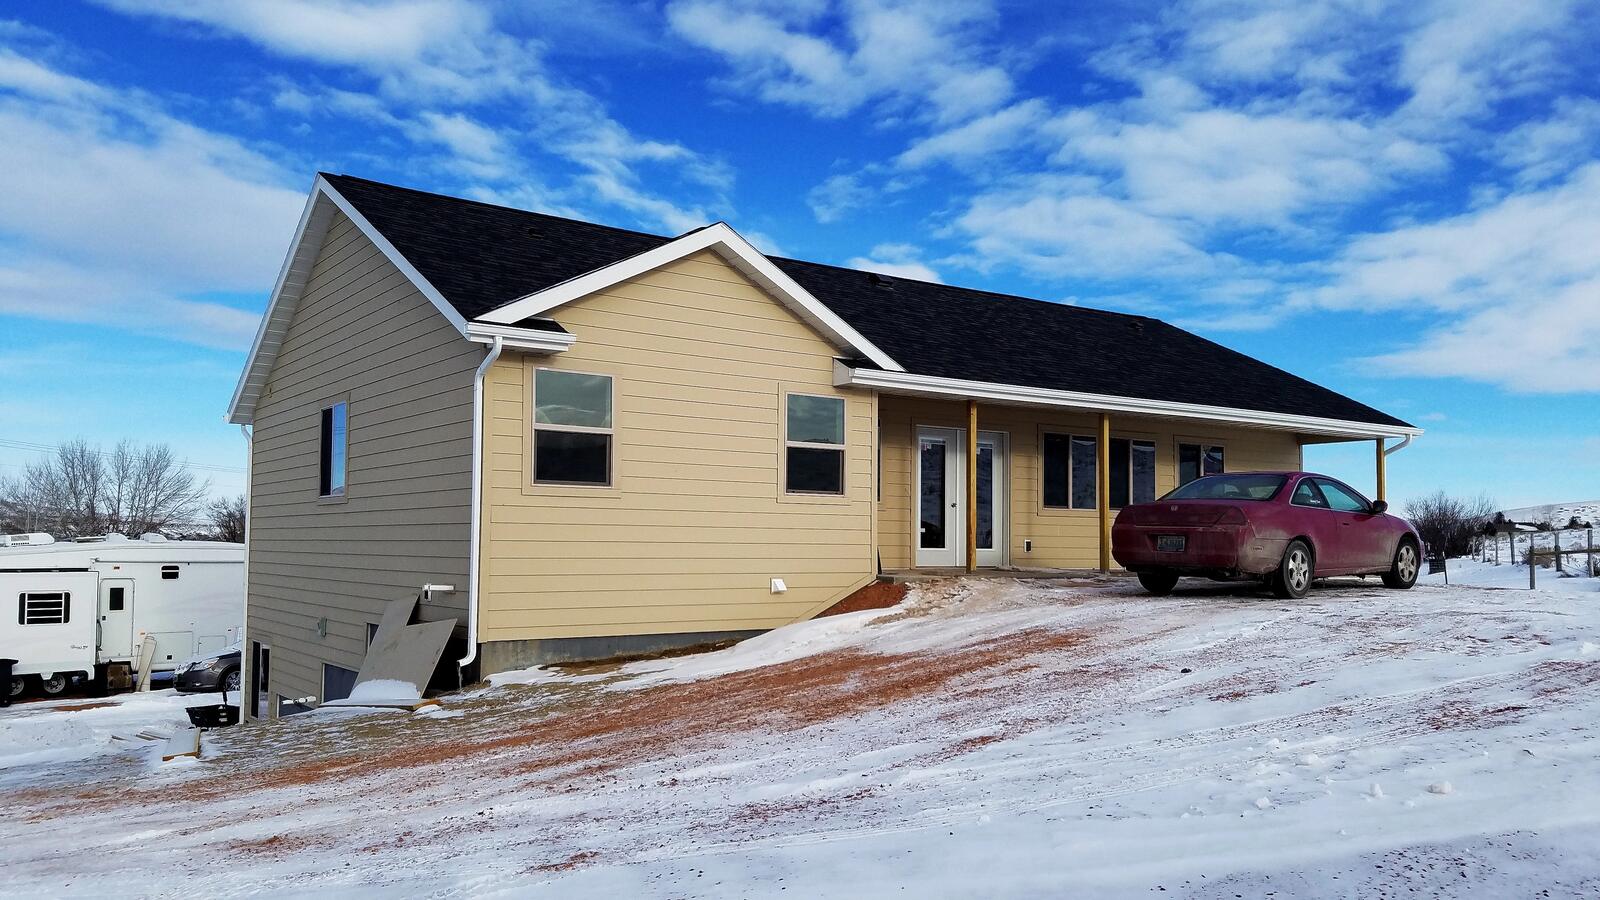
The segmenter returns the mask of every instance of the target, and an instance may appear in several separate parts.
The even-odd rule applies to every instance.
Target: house
[[[1420,429],[1325,388],[1157,320],[765,256],[724,223],[667,238],[324,173],[317,178],[227,416],[252,428],[247,635],[261,692],[285,702],[323,701],[347,689],[388,603],[421,595],[419,619],[457,621],[461,663],[479,673],[750,635],[815,615],[888,571],[987,567],[1110,568],[1108,527],[1117,506],[1156,497],[1203,472],[1298,468],[1307,442],[1374,441],[1381,497],[1387,438],[1408,442]]]

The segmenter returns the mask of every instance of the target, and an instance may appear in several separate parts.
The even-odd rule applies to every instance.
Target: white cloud
[[[900,165],[913,168],[939,161],[956,162],[982,161],[1022,145],[1031,146],[1038,140],[1034,130],[1048,118],[1048,106],[1044,101],[1034,98],[966,122],[958,126],[915,142],[896,159]]]
[[[935,283],[944,282],[934,269],[921,260],[922,252],[920,248],[906,243],[884,243],[874,247],[867,256],[852,258],[845,264],[849,267],[896,277]]]
[[[1526,122],[1501,135],[1494,144],[1498,163],[1516,171],[1517,180],[1524,185],[1540,184],[1565,174],[1583,162],[1594,158],[1600,145],[1600,101],[1590,98],[1558,98],[1549,117]]]
[[[1464,377],[1528,391],[1593,391],[1593,374],[1600,369],[1600,255],[1593,249],[1600,246],[1600,163],[1591,163],[1562,183],[1545,189],[1508,195],[1492,205],[1436,222],[1408,226],[1358,238],[1332,263],[1329,284],[1294,294],[1295,306],[1405,314],[1428,310],[1444,320],[1414,345],[1374,357],[1373,363],[1394,374]]]
[[[714,220],[706,205],[724,207],[733,176],[726,166],[674,142],[641,138],[612,118],[598,99],[558,78],[546,65],[544,46],[502,31],[487,7],[461,0],[238,0],[200,4],[175,0],[99,0],[118,11],[186,23],[253,42],[276,55],[354,71],[372,80],[374,94],[306,84],[282,84],[273,99],[278,108],[302,113],[349,116],[397,130],[414,143],[445,150],[436,168],[477,180],[460,190],[476,195],[552,197],[556,205],[582,210],[601,204],[623,209],[649,226],[681,231]],[[569,187],[552,186],[546,153],[575,170]],[[484,123],[492,117],[517,123],[517,127],[492,128]],[[669,198],[673,192],[698,198],[688,205]]]
[[[990,4],[976,0],[851,0],[836,11],[844,26],[838,43],[819,33],[827,19],[819,5],[748,2],[741,0],[680,0],[667,7],[669,25],[683,40],[721,55],[733,68],[732,86],[766,100],[796,106],[825,117],[843,116],[876,101],[940,122],[953,122],[991,110],[1008,100],[1015,90],[1012,78],[1002,67],[980,60],[974,48],[977,36],[996,19]]]
[[[0,311],[33,317],[107,325],[218,347],[247,346],[257,315],[200,297],[215,292],[259,292],[271,284],[305,197],[292,176],[271,160],[230,139],[172,117],[141,95],[94,85],[0,47],[0,167],[0,171],[28,174],[10,179],[0,195]]]
[[[852,174],[841,174],[831,176],[808,193],[807,201],[817,221],[824,224],[830,224],[839,220],[849,213],[870,203],[875,195],[873,190],[864,185],[860,176]]]

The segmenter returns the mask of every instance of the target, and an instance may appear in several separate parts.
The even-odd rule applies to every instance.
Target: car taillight
[[[1248,519],[1242,510],[1237,507],[1228,507],[1222,513],[1215,523],[1219,525],[1228,525],[1241,526],[1249,524]]]

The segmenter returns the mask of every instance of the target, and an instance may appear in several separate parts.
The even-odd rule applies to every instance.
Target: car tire
[[[27,685],[24,676],[13,676],[6,688],[9,698],[14,700],[23,697],[26,693]]]
[[[1274,592],[1278,597],[1286,599],[1299,599],[1305,597],[1309,591],[1314,577],[1314,556],[1310,547],[1305,541],[1296,539],[1290,542],[1286,548],[1280,565],[1272,577],[1271,582]]]
[[[57,673],[48,678],[40,678],[39,685],[42,693],[48,696],[59,696],[65,692],[70,683],[69,679],[66,674]]]
[[[224,671],[218,680],[219,690],[231,693],[236,693],[240,691],[241,687],[241,676],[240,669],[236,667]]]
[[[1140,572],[1136,575],[1140,583],[1148,593],[1158,596],[1163,596],[1171,593],[1175,586],[1179,577],[1176,573],[1167,571]]]
[[[1409,538],[1402,540],[1397,548],[1390,570],[1382,575],[1383,583],[1387,588],[1401,590],[1410,589],[1416,582],[1420,574],[1421,557],[1415,541]]]

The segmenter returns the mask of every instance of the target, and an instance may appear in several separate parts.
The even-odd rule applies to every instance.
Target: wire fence
[[[1558,574],[1572,574],[1600,577],[1600,546],[1596,545],[1594,527],[1531,531],[1499,532],[1478,537],[1474,554],[1480,561],[1495,565],[1527,565],[1529,569],[1530,588],[1535,586],[1539,568],[1553,570]]]

